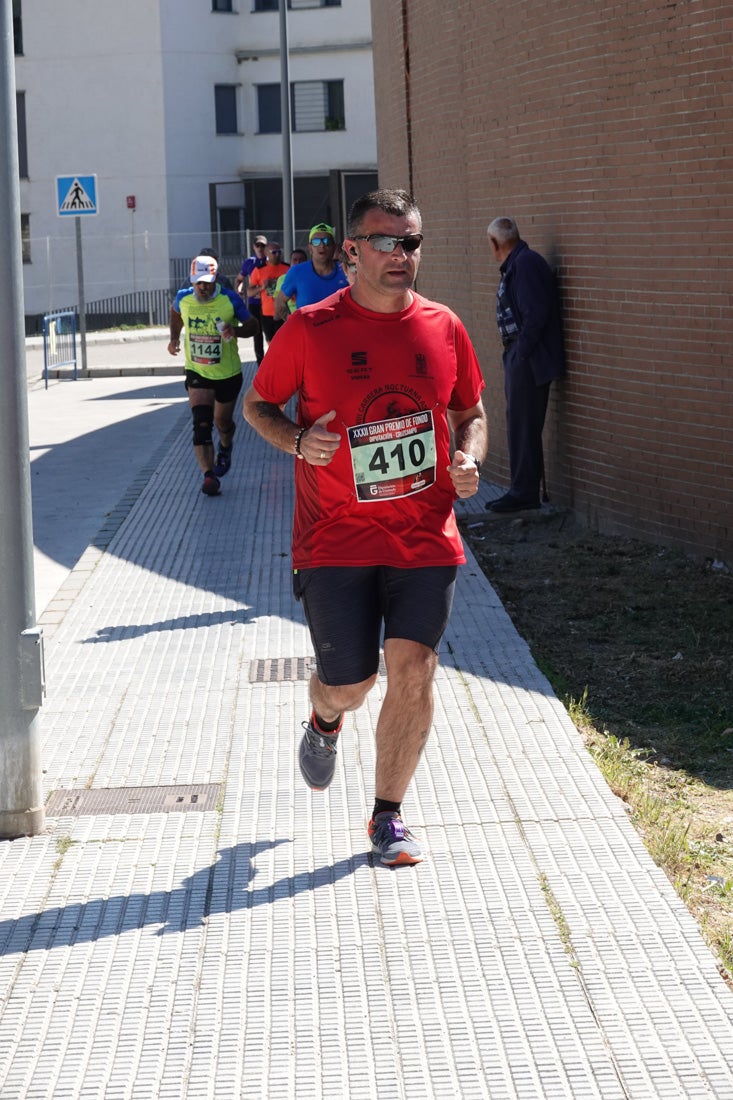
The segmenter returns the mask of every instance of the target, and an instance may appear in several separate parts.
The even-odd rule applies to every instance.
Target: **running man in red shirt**
[[[453,510],[454,499],[475,495],[488,440],[481,396],[484,384],[475,352],[460,319],[446,307],[421,297],[412,288],[417,274],[422,240],[420,212],[412,196],[401,190],[380,190],[363,195],[352,207],[344,249],[356,268],[355,283],[321,302],[296,310],[270,347],[244,399],[244,418],[272,445],[295,456],[296,497],[292,554],[294,593],[302,604],[316,654],[316,670],[310,681],[312,713],[299,747],[299,765],[306,783],[316,791],[332,782],[345,711],[358,709],[377,680],[381,630],[388,684],[376,728],[375,802],[368,830],[373,852],[387,865],[414,864],[422,859],[420,846],[401,818],[401,805],[429,733],[433,711],[433,684],[439,644],[449,618],[458,565],[466,561]],[[297,424],[281,411],[294,394],[298,395]]]

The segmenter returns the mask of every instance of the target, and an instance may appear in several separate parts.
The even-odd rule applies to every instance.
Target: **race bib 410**
[[[427,410],[396,418],[354,426],[347,429],[357,500],[365,502],[401,498],[423,490],[435,482],[436,472],[435,432],[432,411]]]

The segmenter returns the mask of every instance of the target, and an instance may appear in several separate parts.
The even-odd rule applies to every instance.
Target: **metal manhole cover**
[[[63,789],[51,793],[46,804],[45,812],[48,817],[138,814],[178,812],[199,812],[216,810],[221,790],[221,784],[197,784],[174,786],[86,789]]]
[[[261,683],[284,682],[309,679],[315,667],[315,660],[311,657],[302,657],[298,658],[272,658],[256,659],[251,661],[249,679],[253,683]]]
[[[255,659],[250,662],[249,677],[249,683],[275,683],[308,680],[316,668],[316,663],[313,657],[270,658]],[[381,675],[386,675],[386,670],[383,654],[380,654],[379,671]]]

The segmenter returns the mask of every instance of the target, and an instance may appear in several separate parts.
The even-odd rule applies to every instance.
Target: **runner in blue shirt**
[[[284,321],[289,315],[288,300],[294,300],[297,308],[318,302],[349,284],[341,266],[335,258],[337,250],[334,228],[325,223],[319,223],[309,230],[309,243],[310,261],[292,267],[285,277],[275,303],[275,317]]]

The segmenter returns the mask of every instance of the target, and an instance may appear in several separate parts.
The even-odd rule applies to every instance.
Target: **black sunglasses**
[[[391,253],[401,244],[406,253],[411,253],[419,248],[423,240],[423,234],[417,233],[403,236],[390,236],[382,234],[374,234],[355,236],[351,239],[368,241],[374,250],[384,253]]]

